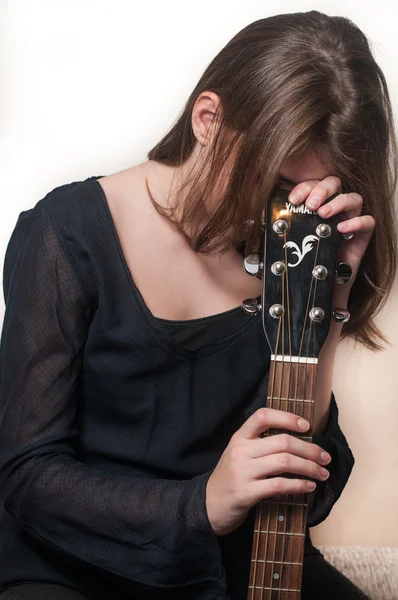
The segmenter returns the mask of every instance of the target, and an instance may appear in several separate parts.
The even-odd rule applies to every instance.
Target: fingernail
[[[317,207],[320,199],[316,196],[313,196],[309,197],[306,203],[309,208],[314,209]]]
[[[294,194],[288,196],[288,200],[292,203],[296,203],[302,200],[303,196],[303,194],[299,192],[295,192]]]
[[[322,463],[327,464],[331,461],[331,459],[330,455],[324,452],[321,452],[321,459]]]
[[[323,468],[320,469],[320,474],[323,480],[329,477],[330,476],[330,472],[327,470]]]
[[[310,425],[306,420],[300,419],[298,421],[298,425],[299,429],[303,430],[304,431],[309,429]]]
[[[322,217],[327,217],[331,212],[331,208],[328,206],[321,206],[318,212]]]

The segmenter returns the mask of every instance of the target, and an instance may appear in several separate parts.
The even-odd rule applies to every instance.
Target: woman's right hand
[[[270,408],[260,408],[234,433],[215,468],[208,480],[206,490],[206,504],[208,519],[215,534],[219,536],[226,535],[238,527],[245,519],[250,508],[262,500],[280,494],[302,494],[311,492],[317,486],[308,480],[274,476],[286,472],[295,473],[324,481],[330,474],[325,468],[326,476],[321,475],[321,466],[329,463],[331,459],[330,455],[317,445],[286,433],[277,434],[261,438],[261,434],[270,428],[274,428],[295,431],[302,433],[310,428],[309,422],[292,413]],[[298,424],[299,419],[307,425],[302,430]],[[322,460],[321,453],[326,453],[326,460]]]

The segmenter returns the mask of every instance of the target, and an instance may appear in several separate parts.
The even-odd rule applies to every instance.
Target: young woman
[[[311,543],[308,528],[324,520],[343,491],[355,460],[338,422],[338,408],[330,386],[337,340],[348,335],[376,351],[385,339],[372,320],[391,290],[396,264],[396,236],[393,207],[397,168],[393,118],[385,78],[374,60],[364,34],[349,20],[312,11],[260,19],[244,28],[218,54],[205,71],[172,129],[149,153],[147,161],[115,173],[60,185],[19,216],[6,250],[3,280],[6,307],[1,339],[0,474],[1,487],[0,584],[2,600],[41,598],[55,599],[246,600],[255,504],[280,493],[309,493],[308,481],[316,480],[308,514],[301,599],[362,599],[367,597],[331,565]],[[286,432],[260,439],[260,434],[271,427],[291,432],[302,432],[294,414],[265,407],[270,357],[260,318],[250,317],[240,307],[245,298],[261,298],[261,281],[243,271],[243,257],[257,247],[263,230],[246,222],[261,218],[266,200],[277,184],[291,190],[290,200],[318,210],[323,219],[342,212],[340,258],[352,266],[352,279],[335,289],[333,305],[351,311],[348,323],[333,322],[319,357],[312,443]],[[287,472],[301,477],[282,477]]]

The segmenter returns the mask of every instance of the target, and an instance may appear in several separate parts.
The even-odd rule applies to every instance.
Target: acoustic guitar
[[[242,307],[248,313],[261,315],[264,332],[271,351],[271,362],[266,407],[291,412],[308,420],[312,427],[304,434],[287,432],[304,440],[312,441],[312,435],[318,356],[329,330],[331,319],[345,323],[349,318],[348,311],[331,307],[335,281],[345,283],[351,276],[351,267],[345,262],[336,263],[338,244],[341,234],[336,228],[342,214],[324,220],[303,204],[295,206],[288,201],[289,191],[276,186],[267,205],[264,221],[260,225],[264,230],[259,253],[247,256],[243,264],[246,272],[263,280],[261,301],[250,298],[243,302]],[[259,502],[256,509],[247,600],[300,600],[307,512],[309,494],[281,494]],[[269,429],[262,437],[283,433],[281,429]],[[285,473],[283,477],[308,478],[297,474]],[[328,197],[328,202],[341,192]]]

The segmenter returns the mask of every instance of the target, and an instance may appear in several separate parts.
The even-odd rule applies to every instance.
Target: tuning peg
[[[350,314],[348,310],[339,308],[335,308],[332,312],[332,316],[335,321],[340,323],[344,323],[348,321],[350,317]]]
[[[346,283],[351,279],[352,275],[352,270],[351,266],[347,263],[343,261],[341,261],[336,265],[335,278],[337,284],[342,284]]]
[[[259,222],[257,222],[252,219],[248,219],[244,221],[244,224],[248,227],[250,227],[256,224],[257,224],[261,227],[265,227],[266,223],[262,218]]]
[[[325,313],[324,312],[322,308],[318,307],[313,307],[309,313],[310,318],[313,322],[317,323],[321,322],[324,318]]]
[[[262,311],[262,306],[256,298],[248,298],[243,301],[241,306],[244,311],[248,314],[252,315],[256,315]]]
[[[263,271],[263,264],[260,260],[260,254],[254,253],[245,257],[244,262],[244,268],[245,272],[253,276],[259,276]]]

